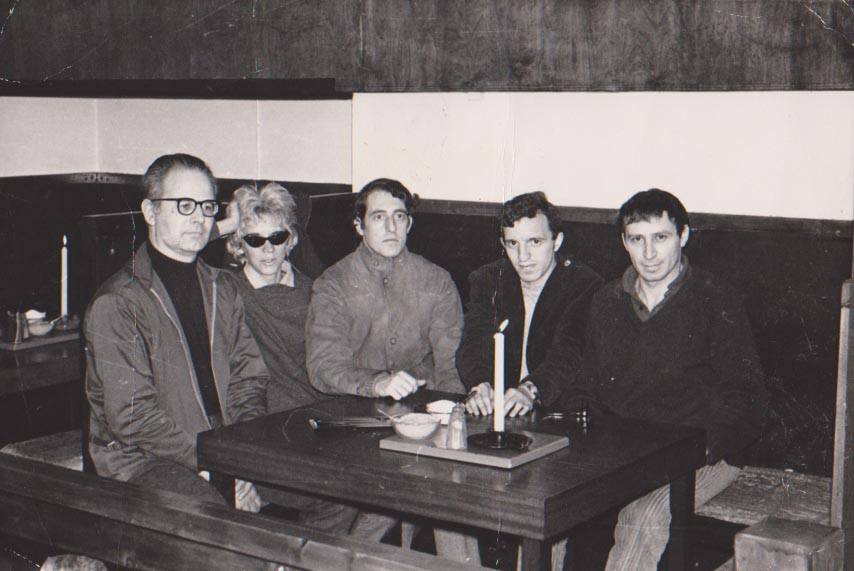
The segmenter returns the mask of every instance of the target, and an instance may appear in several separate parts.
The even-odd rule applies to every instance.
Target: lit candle
[[[506,318],[500,325],[498,331],[494,335],[494,384],[493,407],[493,432],[504,432],[505,428],[504,407],[504,385],[505,379],[504,364],[505,358],[504,335],[503,333],[509,322]]]
[[[68,256],[67,239],[66,235],[63,235],[61,251],[61,301],[60,314],[64,316],[68,315]]]

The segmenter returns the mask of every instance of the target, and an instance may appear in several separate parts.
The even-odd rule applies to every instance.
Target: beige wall
[[[378,176],[395,176],[426,198],[501,201],[525,191],[544,190],[558,205],[615,208],[633,192],[655,186],[672,191],[682,198],[689,211],[806,218],[851,219],[854,208],[854,92],[751,92],[657,93],[501,93],[357,94],[354,98],[353,184],[357,187]]]
[[[310,182],[349,183],[351,178],[351,104],[349,100],[315,101],[232,101],[208,100],[11,98],[7,97],[0,100],[0,176],[99,171],[141,174],[154,158],[164,153],[185,152],[203,157],[218,177],[282,179]]]
[[[165,152],[188,152],[206,159],[219,177],[279,179],[361,185],[379,175],[399,178],[424,197],[457,200],[502,201],[515,194],[541,188],[559,205],[616,208],[631,192],[656,185],[678,194],[690,211],[773,216],[839,219],[854,219],[854,92],[754,92],[658,93],[475,93],[355,94],[353,101],[262,101],[0,98],[0,176],[99,171],[141,174],[153,158]]]

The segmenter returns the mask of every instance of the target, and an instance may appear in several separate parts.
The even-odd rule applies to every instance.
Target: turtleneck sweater
[[[163,284],[176,311],[187,345],[207,416],[221,423],[222,412],[211,366],[210,339],[204,308],[203,295],[197,273],[197,260],[188,263],[172,259],[160,252],[152,245],[149,251],[153,268]]]

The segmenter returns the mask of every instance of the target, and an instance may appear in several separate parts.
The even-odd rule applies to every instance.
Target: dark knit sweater
[[[305,324],[313,281],[294,268],[294,288],[277,283],[257,289],[253,288],[242,270],[231,274],[244,301],[247,325],[255,338],[270,373],[270,380],[267,388],[268,412],[273,413],[313,403],[324,396],[310,385],[305,364]]]
[[[585,376],[595,401],[621,416],[701,427],[707,430],[709,464],[737,453],[758,437],[763,427],[768,400],[763,374],[750,327],[739,296],[736,292],[707,272],[689,266],[682,284],[649,319],[641,321],[633,308],[632,300],[619,279],[609,283],[594,296],[587,331],[588,340],[585,352]]]

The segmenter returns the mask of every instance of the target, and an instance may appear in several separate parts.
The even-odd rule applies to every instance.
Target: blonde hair
[[[267,183],[260,191],[253,185],[243,185],[236,190],[228,207],[230,212],[236,207],[239,214],[238,228],[229,238],[226,245],[229,252],[241,263],[245,260],[242,244],[242,238],[246,233],[246,227],[251,224],[256,224],[264,217],[271,219],[290,232],[291,236],[286,246],[286,257],[296,244],[298,239],[297,234],[296,203],[291,194],[282,186],[277,183]]]

